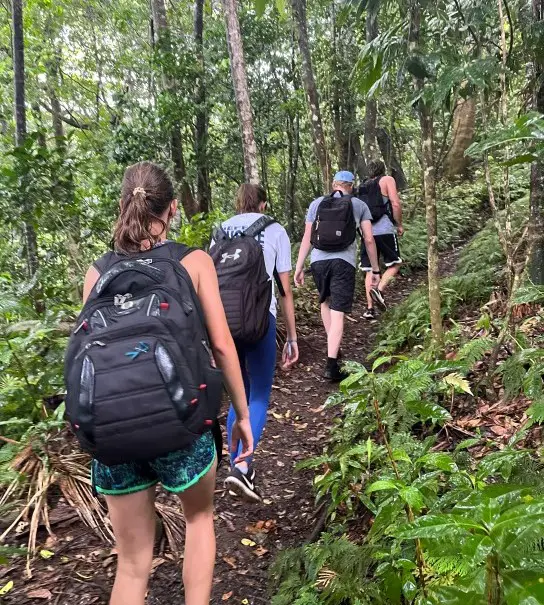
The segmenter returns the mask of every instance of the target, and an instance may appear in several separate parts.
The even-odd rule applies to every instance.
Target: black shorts
[[[326,260],[318,261],[311,264],[311,271],[318,291],[321,304],[329,299],[329,305],[331,310],[347,313],[351,313],[355,289],[356,268],[343,259]]]
[[[396,234],[385,234],[374,236],[379,259],[383,260],[386,267],[402,263],[398,242],[398,238]],[[361,247],[361,258],[360,269],[367,272],[372,270],[370,260],[367,254],[364,242]]]

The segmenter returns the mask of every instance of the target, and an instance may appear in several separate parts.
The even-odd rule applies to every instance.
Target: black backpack
[[[355,241],[357,230],[353,212],[352,195],[348,195],[342,194],[341,197],[335,197],[335,191],[332,194],[324,198],[319,204],[316,214],[316,218],[312,224],[311,241],[314,248],[328,252],[337,252],[345,250]]]
[[[193,250],[172,241],[151,250],[130,256],[108,253],[95,264],[102,273],[83,308],[69,342],[65,358],[66,415],[83,449],[106,465],[149,460],[176,450],[187,448],[205,431],[214,428],[220,407],[222,391],[222,372],[215,368],[201,307],[190,277],[179,261]]]
[[[378,222],[385,214],[393,221],[391,207],[389,201],[384,202],[379,183],[382,177],[379,177],[374,179],[369,179],[360,186],[357,193],[357,197],[363,201],[367,205],[372,216],[372,223]]]
[[[209,250],[217,271],[220,293],[231,334],[236,342],[249,344],[257,342],[266,335],[269,325],[269,311],[272,295],[272,288],[266,268],[262,245],[254,238],[276,220],[268,216],[262,216],[244,231],[230,237],[220,225],[213,234],[215,245]],[[276,270],[274,274],[280,295],[285,295]]]

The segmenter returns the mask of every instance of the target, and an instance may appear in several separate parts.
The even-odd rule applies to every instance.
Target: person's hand
[[[303,267],[302,269],[297,268],[295,272],[294,278],[294,282],[297,288],[303,285],[304,285],[304,271]]]
[[[282,356],[282,369],[288,369],[294,365],[299,359],[299,354],[298,345],[297,341],[290,341],[288,340],[285,344],[283,349]]]
[[[400,237],[402,237],[405,231],[403,226],[402,225],[398,225],[397,228],[397,235]]]
[[[372,276],[371,285],[373,288],[377,288],[379,285],[381,278],[381,274],[372,272]]]
[[[253,436],[249,418],[250,416],[235,420],[232,428],[231,439],[231,452],[234,453],[238,450],[238,445],[240,441],[242,445],[242,453],[233,461],[236,464],[246,459],[252,455],[254,447],[253,444]]]

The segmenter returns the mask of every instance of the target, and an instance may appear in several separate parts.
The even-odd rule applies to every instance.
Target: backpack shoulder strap
[[[174,242],[170,242],[163,247],[167,248],[172,258],[178,262],[182,260],[191,253],[199,248],[194,247],[190,247],[180,243]]]
[[[117,260],[118,255],[113,251],[109,251],[102,256],[93,263],[93,265],[99,273],[102,276]]]
[[[225,240],[230,239],[229,236],[222,226],[223,225],[219,224],[214,229],[212,233],[212,238],[216,243],[220,241],[224,241]]]
[[[244,230],[243,235],[249,237],[255,237],[260,233],[267,227],[277,222],[274,218],[264,215],[255,221],[254,223]]]

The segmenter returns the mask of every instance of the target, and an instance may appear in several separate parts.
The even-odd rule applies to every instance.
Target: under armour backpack
[[[371,179],[369,179],[360,186],[357,193],[357,197],[364,201],[368,208],[372,216],[372,223],[376,222],[386,215],[390,217],[393,221],[389,201],[384,201],[379,183],[382,177]]]
[[[66,415],[83,449],[106,465],[149,460],[176,450],[187,448],[204,432],[214,426],[220,407],[222,391],[222,372],[215,368],[201,307],[190,277],[179,261],[193,250],[169,241],[161,246],[130,256],[109,253],[97,261],[101,274],[85,304],[70,339],[65,358]]]
[[[266,335],[269,325],[269,311],[272,295],[272,287],[266,268],[263,249],[255,237],[270,225],[276,222],[273,218],[264,215],[244,231],[230,237],[220,225],[215,231],[213,236],[215,245],[209,250],[217,271],[220,293],[230,331],[235,341],[248,344],[258,342]]]
[[[334,192],[325,198],[319,203],[316,214],[316,218],[312,224],[311,241],[314,248],[328,252],[338,252],[346,249],[355,241],[357,230],[353,210],[352,196],[343,194],[339,198]]]

